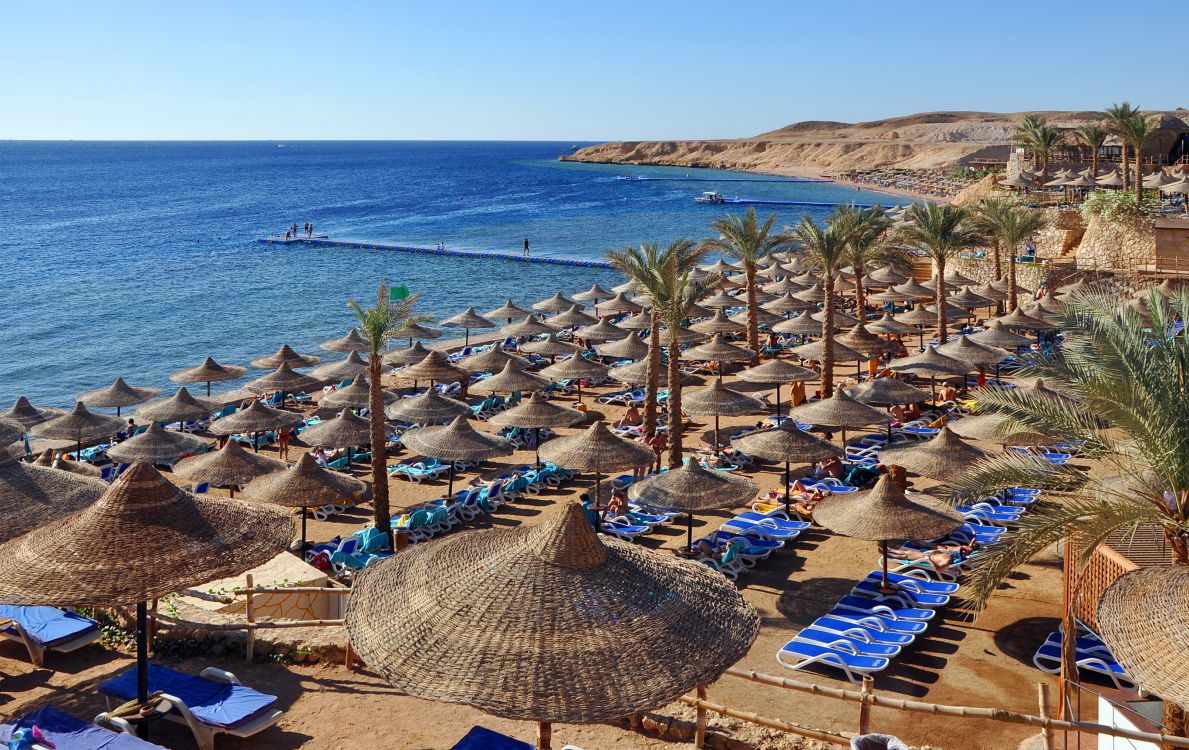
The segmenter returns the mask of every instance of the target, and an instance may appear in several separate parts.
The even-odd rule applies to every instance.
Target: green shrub
[[[1134,192],[1121,190],[1119,191],[1094,191],[1087,196],[1082,206],[1083,217],[1088,220],[1096,216],[1111,220],[1133,220],[1148,217],[1157,207],[1153,202],[1145,199],[1142,203],[1137,202]]]

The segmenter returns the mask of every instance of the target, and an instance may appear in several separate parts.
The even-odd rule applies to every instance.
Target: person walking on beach
[[[530,247],[529,240],[525,237],[523,245],[523,257],[527,258],[530,257]]]

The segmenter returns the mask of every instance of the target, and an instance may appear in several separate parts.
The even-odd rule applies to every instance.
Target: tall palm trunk
[[[1143,199],[1142,170],[1142,161],[1140,148],[1136,148],[1135,169],[1135,189],[1137,205],[1141,204]]]
[[[1092,175],[1096,178],[1098,175],[1098,167],[1099,157],[1098,148],[1092,146],[1092,153],[1091,157],[1092,165],[1091,164]]]
[[[994,236],[992,245],[993,253],[994,274],[993,278],[997,281],[1001,280],[1003,277],[1001,250],[1001,246],[999,238]]]
[[[943,345],[947,343],[948,339],[947,334],[947,313],[945,301],[946,292],[945,285],[945,259],[942,257],[936,260],[936,264],[938,271],[938,278],[935,295],[935,303],[937,308],[938,336],[939,345]]]
[[[747,327],[748,347],[758,355],[759,350],[758,327],[758,318],[756,294],[756,268],[754,262],[746,265],[747,311],[748,322]]]
[[[822,398],[827,398],[833,395],[834,349],[833,331],[834,327],[834,278],[832,273],[827,273],[824,283],[824,318],[822,326],[823,347],[822,358],[822,368],[820,386]]]
[[[1009,255],[1009,272],[1008,303],[1008,311],[1014,311],[1017,307],[1017,281],[1016,246],[1008,247]]]
[[[1122,162],[1123,189],[1125,190],[1130,187],[1130,177],[1128,151],[1128,147],[1126,143],[1123,143],[1121,148]]]
[[[654,308],[650,314],[650,334],[647,358],[645,408],[643,419],[642,433],[647,436],[653,435],[656,431],[657,419],[657,394],[659,390],[659,384],[662,344],[660,332],[660,320]]]
[[[389,489],[386,468],[386,442],[383,395],[381,384],[382,370],[382,354],[377,350],[373,350],[369,357],[369,412],[371,448],[371,473],[373,485],[373,517],[375,528],[391,540],[391,516],[389,502]]]
[[[854,268],[856,281],[855,297],[856,307],[856,316],[862,322],[866,322],[865,306],[866,302],[865,291],[863,287],[863,280],[866,274],[865,268],[859,267]]]
[[[669,381],[668,386],[669,393],[668,402],[669,446],[670,444],[669,468],[677,468],[681,466],[683,453],[682,430],[681,393],[680,370],[680,346],[678,342],[678,325],[673,325],[668,348],[669,359],[668,368]]]

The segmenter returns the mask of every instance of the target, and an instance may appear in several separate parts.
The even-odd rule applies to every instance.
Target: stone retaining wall
[[[1079,269],[1090,270],[1107,270],[1130,271],[1139,266],[1153,265],[1156,261],[1156,249],[1155,232],[1152,222],[1146,219],[1124,220],[1093,217],[1087,227],[1075,255]]]

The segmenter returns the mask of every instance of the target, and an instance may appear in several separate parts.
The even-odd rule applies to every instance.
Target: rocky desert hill
[[[1016,125],[1028,114],[1043,114],[1057,127],[1073,128],[1098,119],[1100,113],[1067,111],[1004,113],[954,111],[925,113],[861,123],[818,121],[800,122],[746,139],[615,142],[591,146],[560,158],[576,161],[706,167],[785,174],[811,174],[883,167],[930,168],[964,164],[979,158],[1006,158]],[[1179,110],[1171,115],[1184,118],[1189,112]]]

